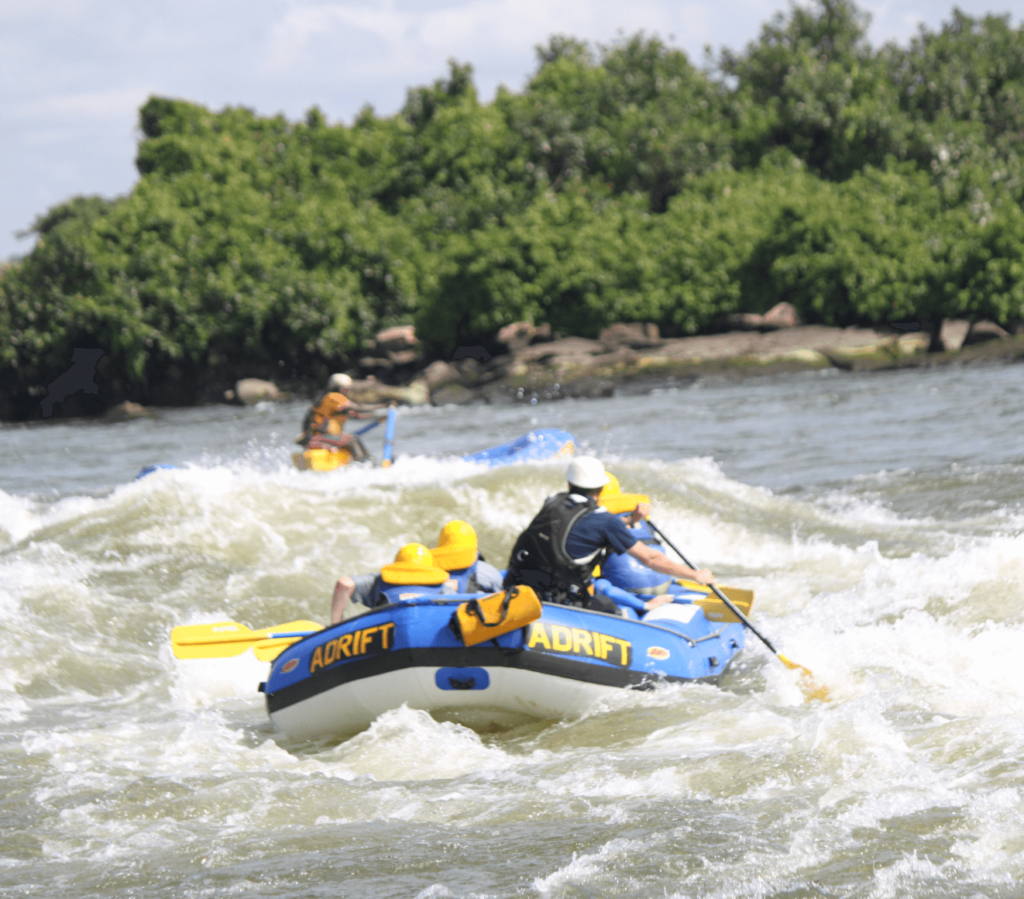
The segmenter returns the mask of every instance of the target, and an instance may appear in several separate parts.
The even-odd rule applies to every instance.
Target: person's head
[[[478,557],[478,540],[474,528],[467,522],[460,520],[453,520],[443,527],[439,536],[438,546],[431,551],[435,564],[449,571],[458,571],[469,567],[475,563]]]
[[[381,569],[381,576],[385,583],[396,585],[439,585],[448,579],[448,573],[444,569],[437,567],[430,551],[426,546],[416,543],[409,543],[402,546],[396,555],[394,562]]]
[[[349,375],[342,373],[335,373],[330,376],[327,385],[328,392],[338,392],[345,393],[352,385],[353,381]]]
[[[589,456],[575,456],[566,471],[566,477],[571,492],[583,495],[596,497],[609,481],[602,462],[597,458]]]

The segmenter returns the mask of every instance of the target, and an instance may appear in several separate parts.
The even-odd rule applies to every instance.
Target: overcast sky
[[[473,64],[480,99],[490,102],[499,83],[520,91],[535,66],[534,47],[556,32],[603,44],[641,29],[683,49],[700,66],[704,45],[742,49],[776,11],[789,9],[784,0],[422,0],[29,0],[0,0],[0,260],[29,251],[32,240],[14,237],[51,206],[79,194],[122,195],[133,189],[137,108],[153,94],[192,100],[215,109],[234,104],[296,119],[316,103],[332,121],[349,122],[366,102],[384,116],[400,109],[408,87],[431,82],[445,74],[449,57]],[[922,23],[934,30],[949,17],[954,4],[923,0],[861,0],[860,6],[873,15],[869,38],[876,47],[890,40],[906,43]],[[1016,27],[1024,16],[1024,0],[961,0],[956,4],[968,14],[1009,13]]]

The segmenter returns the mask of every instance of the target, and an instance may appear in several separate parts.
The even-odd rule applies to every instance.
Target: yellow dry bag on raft
[[[540,601],[532,588],[524,585],[514,586],[503,592],[468,601],[459,605],[451,620],[451,627],[466,646],[472,646],[525,626],[541,617],[542,609]]]

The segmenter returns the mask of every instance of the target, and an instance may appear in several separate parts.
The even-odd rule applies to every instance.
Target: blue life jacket
[[[486,563],[483,569],[480,564],[483,560],[480,558],[467,568],[448,571],[450,576],[456,583],[456,593],[490,593],[499,591],[503,589],[501,572]]]
[[[384,582],[382,578],[378,576],[371,594],[371,605],[376,606],[389,604],[424,596],[436,595],[446,592],[444,583],[437,585],[395,585]]]
[[[474,562],[469,568],[459,569],[449,571],[449,575],[456,583],[456,592],[461,593],[481,592],[478,588],[475,578],[478,562]]]
[[[632,593],[656,594],[668,592],[673,579],[668,575],[653,570],[628,553],[611,554],[601,563],[601,576],[617,587]],[[664,554],[664,550],[657,544],[641,538],[651,548]]]

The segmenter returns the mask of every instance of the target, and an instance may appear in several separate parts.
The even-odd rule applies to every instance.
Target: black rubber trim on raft
[[[540,651],[510,651],[492,646],[484,647],[425,648],[397,650],[334,666],[282,689],[266,694],[268,712],[275,712],[352,681],[414,667],[438,668],[449,667],[469,667],[512,668],[611,687],[649,689],[659,682],[691,682],[714,683],[719,675],[702,678],[685,678],[667,675],[656,675],[631,669],[599,665]]]

